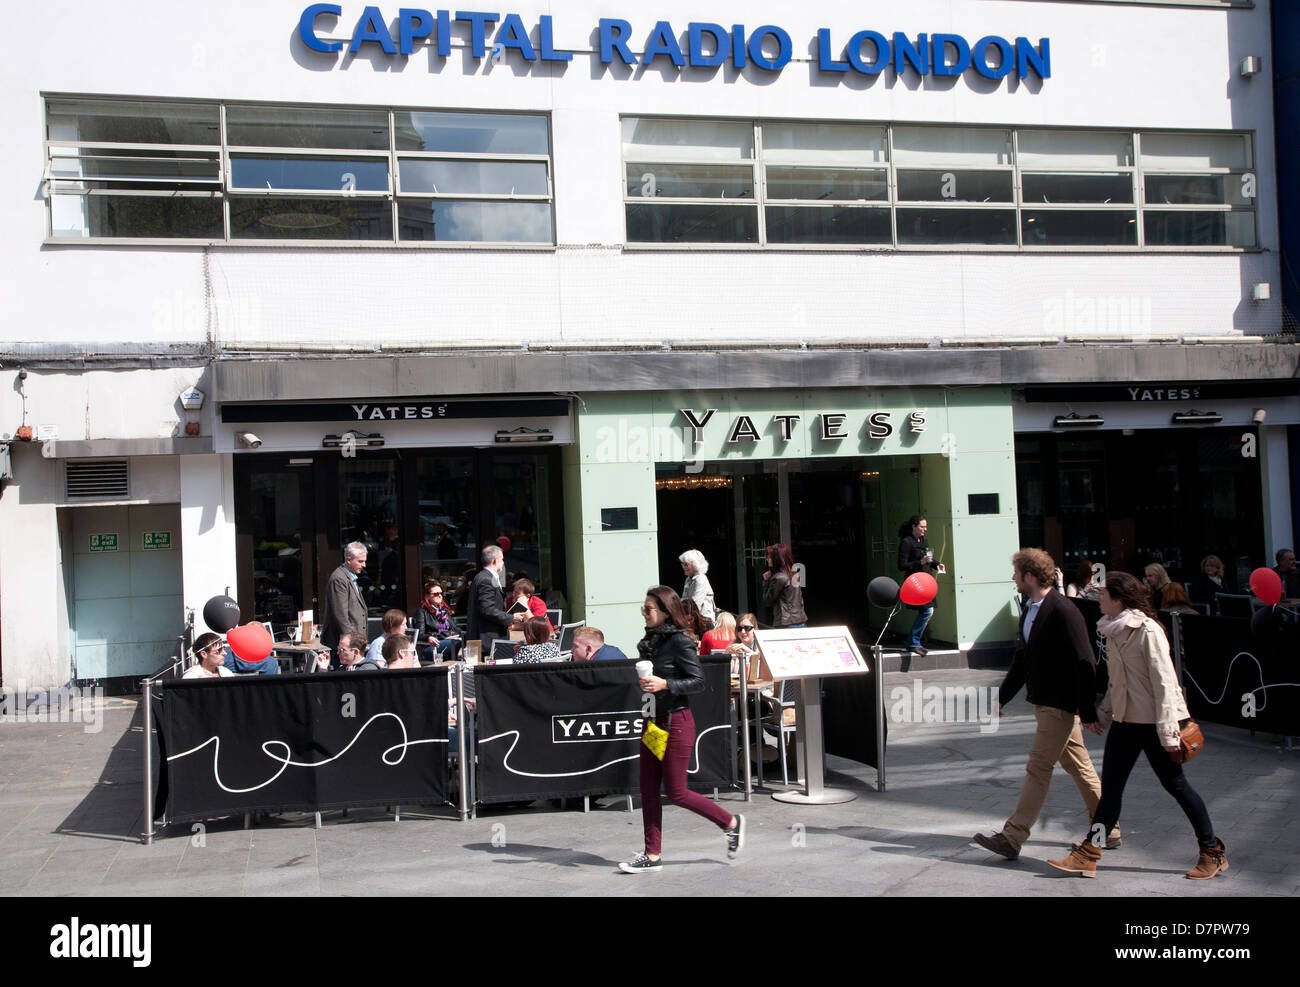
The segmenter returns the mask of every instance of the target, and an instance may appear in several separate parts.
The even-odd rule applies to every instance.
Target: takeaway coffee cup
[[[650,677],[653,673],[653,662],[646,660],[641,660],[636,663],[636,668],[638,679],[642,679]]]

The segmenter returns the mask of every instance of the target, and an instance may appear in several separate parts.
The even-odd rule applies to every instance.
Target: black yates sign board
[[[569,415],[570,402],[566,399],[482,400],[449,400],[426,398],[394,400],[380,397],[344,402],[259,404],[255,405],[227,404],[221,406],[221,419],[223,423],[242,424],[301,422],[366,423],[384,421],[424,421],[466,419],[504,419],[560,417]]]
[[[638,792],[639,761],[645,714],[633,660],[480,667],[475,673],[478,714],[478,795],[481,802],[608,794],[634,794]],[[694,754],[689,766],[689,784],[693,790],[706,791],[730,785],[732,732],[729,708],[729,658],[701,658],[707,690],[689,698],[697,730]]]
[[[156,692],[162,771],[158,803],[173,823],[255,811],[313,811],[330,808],[443,803],[448,800],[448,670],[446,666],[416,670],[178,680],[163,684]]]
[[[1136,381],[1118,385],[1060,385],[1026,386],[1023,391],[1025,400],[1030,403],[1112,402],[1138,404],[1236,398],[1255,398],[1288,396],[1300,393],[1300,381],[1253,381],[1235,380],[1192,383],[1184,382]]]

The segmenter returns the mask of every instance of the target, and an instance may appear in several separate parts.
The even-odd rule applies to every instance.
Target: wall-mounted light
[[[1072,413],[1068,415],[1056,416],[1053,421],[1053,428],[1099,427],[1104,424],[1104,418],[1099,415],[1082,416],[1076,413]]]
[[[1258,425],[1265,423],[1267,413],[1265,409],[1261,408],[1253,409],[1252,418],[1252,422]]]
[[[1269,282],[1259,282],[1252,285],[1252,300],[1256,302],[1266,301],[1271,298],[1271,287]]]
[[[1174,413],[1172,417],[1172,424],[1214,424],[1222,421],[1222,415],[1214,412],[1204,412],[1192,409],[1185,413]]]
[[[1260,56],[1251,55],[1243,58],[1239,65],[1239,74],[1244,78],[1249,78],[1262,72],[1262,60]]]
[[[552,431],[544,428],[530,428],[522,426],[512,430],[499,430],[495,432],[494,443],[524,443],[551,442],[554,438]]]
[[[324,448],[377,448],[382,447],[386,444],[383,435],[379,433],[364,433],[353,431],[348,431],[341,434],[328,434],[323,437],[322,444]]]

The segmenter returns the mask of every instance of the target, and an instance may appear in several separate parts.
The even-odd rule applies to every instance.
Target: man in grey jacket
[[[358,541],[345,545],[343,563],[330,575],[322,601],[321,642],[332,649],[332,668],[339,668],[338,644],[343,635],[354,634],[366,637],[368,609],[357,584],[358,575],[365,569],[368,555],[366,546]]]

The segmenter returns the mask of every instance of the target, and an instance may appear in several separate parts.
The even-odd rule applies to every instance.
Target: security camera
[[[1266,410],[1262,408],[1253,410],[1252,421],[1256,424],[1263,424],[1266,418]]]
[[[248,448],[255,449],[260,447],[263,443],[261,438],[255,434],[250,432],[238,433],[237,437],[240,444]]]

